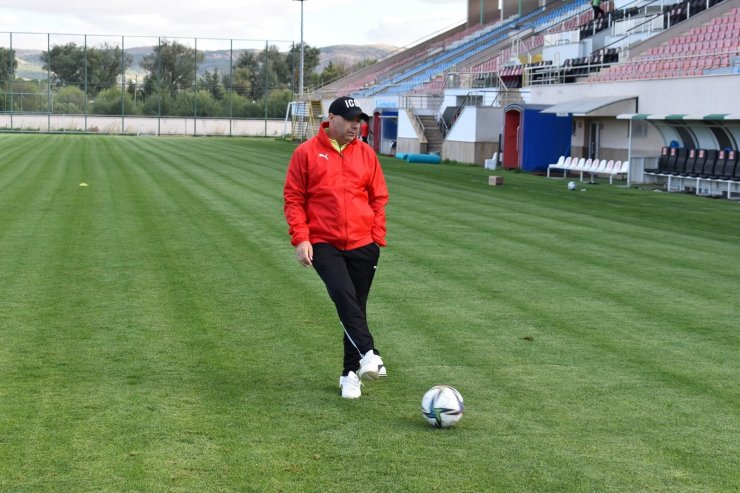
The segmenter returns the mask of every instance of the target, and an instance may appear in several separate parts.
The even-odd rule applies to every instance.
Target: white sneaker
[[[377,380],[378,378],[387,376],[387,370],[386,370],[382,359],[378,354],[373,353],[375,351],[369,350],[360,361],[360,367],[358,374],[360,379],[371,380]]]
[[[339,383],[342,397],[348,399],[358,399],[361,395],[361,388],[362,384],[355,372],[350,371],[347,376],[340,376]]]

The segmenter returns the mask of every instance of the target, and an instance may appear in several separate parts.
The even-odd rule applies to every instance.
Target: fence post
[[[229,104],[229,136],[233,136],[233,97],[232,93],[233,83],[233,37],[230,40],[230,56],[229,79],[229,86],[228,90]]]
[[[193,83],[194,97],[194,128],[193,135],[197,137],[197,36],[194,40],[194,79]]]
[[[266,138],[267,136],[267,124],[268,102],[268,89],[269,75],[268,70],[269,48],[269,40],[266,40],[265,45],[264,69],[265,75],[264,101],[264,132]]]
[[[14,66],[13,62],[12,57],[9,56],[10,67],[10,79],[9,83],[10,93],[10,126],[11,130],[14,130],[14,123],[13,119],[14,109],[14,81],[15,77]],[[13,34],[12,31],[9,35],[9,40],[10,50],[9,55],[13,53]]]
[[[124,64],[125,55],[124,36],[121,36],[121,101],[121,134],[123,134],[125,130],[125,70],[125,62]]]
[[[87,43],[87,33],[84,36],[84,48],[83,46],[85,64],[84,73],[84,129],[86,133],[88,129],[88,103],[89,97],[88,93],[89,89],[88,84],[88,66]]]

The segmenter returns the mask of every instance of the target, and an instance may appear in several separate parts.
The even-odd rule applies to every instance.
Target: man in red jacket
[[[369,119],[355,100],[349,97],[341,97],[330,103],[328,119],[314,137],[297,147],[291,158],[284,187],[284,212],[298,260],[304,267],[313,266],[325,284],[329,295],[334,303],[344,330],[344,350],[343,371],[339,382],[342,398],[357,398],[361,396],[361,379],[373,380],[388,375],[367,323],[366,304],[377,265],[381,246],[385,246],[385,209],[388,199],[388,192],[380,164],[373,149],[358,139],[361,122]]]

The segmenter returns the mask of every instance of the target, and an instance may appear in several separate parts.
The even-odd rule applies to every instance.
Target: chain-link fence
[[[286,110],[297,92],[300,47],[289,41],[59,34],[0,32],[0,131],[62,131],[152,134],[228,134],[271,135],[290,133],[287,129]]]

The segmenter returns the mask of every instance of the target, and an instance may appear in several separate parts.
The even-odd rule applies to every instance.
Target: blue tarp
[[[407,154],[404,158],[404,160],[411,163],[441,164],[441,159],[440,155],[436,154]]]
[[[527,172],[546,171],[548,164],[557,162],[560,156],[569,156],[571,151],[572,115],[560,116],[550,113],[541,113],[542,109],[547,109],[548,105],[532,105],[510,104],[505,109],[505,114],[512,110],[521,112],[519,135],[519,168]],[[517,130],[515,129],[505,128],[505,132]]]

